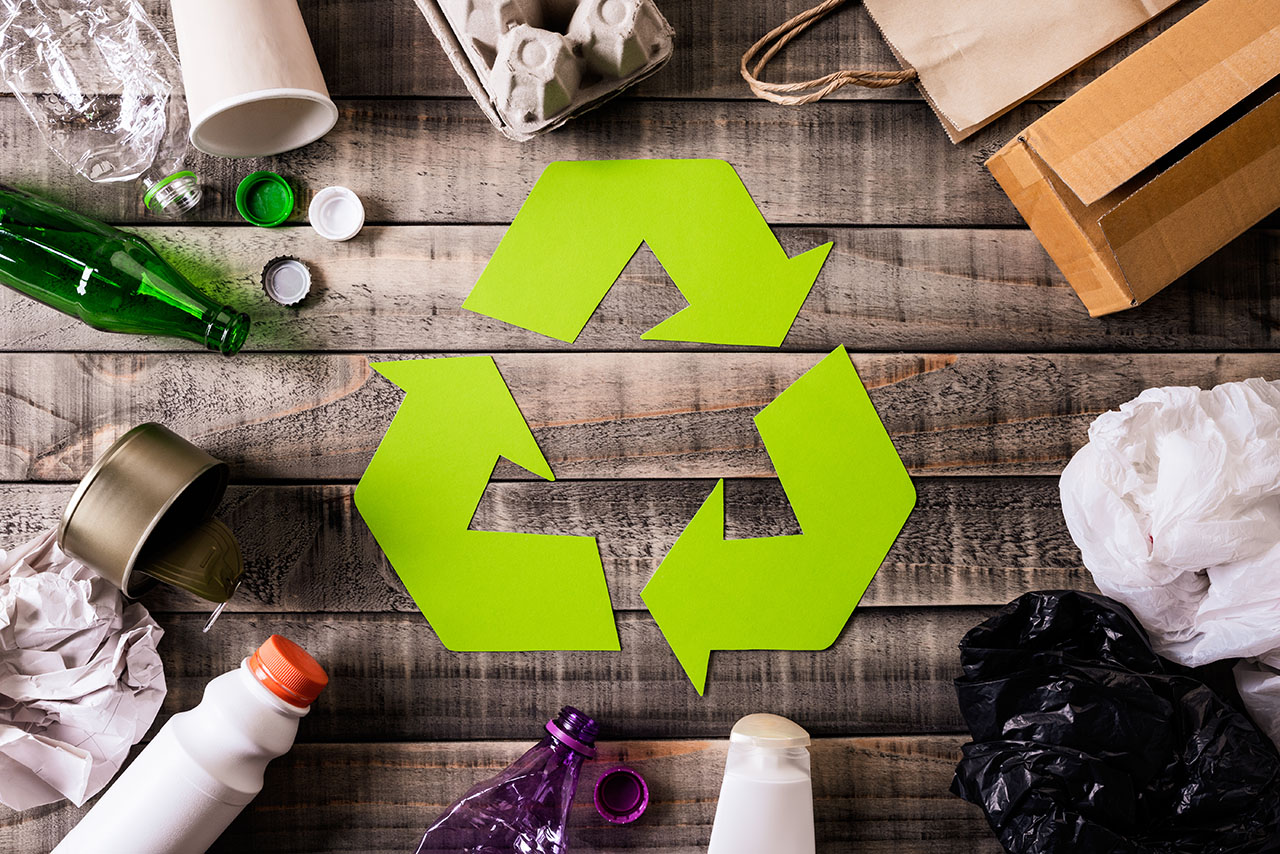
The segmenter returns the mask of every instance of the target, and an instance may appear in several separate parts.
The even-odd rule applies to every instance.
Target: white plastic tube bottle
[[[201,703],[191,710],[174,715],[51,854],[203,854],[261,789],[266,765],[292,748],[300,720],[329,680],[320,665],[297,644],[274,634],[235,670],[214,678],[207,686]]]
[[[724,778],[713,826],[708,854],[815,854],[815,834],[808,732],[788,719],[773,714],[753,714],[740,719],[732,731]]]

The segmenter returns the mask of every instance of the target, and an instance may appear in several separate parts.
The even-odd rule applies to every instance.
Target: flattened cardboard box
[[[1023,131],[986,164],[1094,317],[1136,306],[1184,274],[1280,206],[1280,0],[1211,0]]]

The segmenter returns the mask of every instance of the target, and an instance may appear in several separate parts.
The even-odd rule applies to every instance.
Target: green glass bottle
[[[170,336],[195,341],[227,355],[234,355],[244,342],[250,323],[248,316],[208,299],[158,255],[147,241],[24,192],[0,185],[0,283],[106,331]]]

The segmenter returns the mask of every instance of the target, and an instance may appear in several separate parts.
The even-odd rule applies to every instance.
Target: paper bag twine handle
[[[849,0],[825,0],[818,5],[794,17],[772,30],[750,47],[742,57],[740,71],[752,91],[760,98],[783,105],[797,105],[809,103],[825,97],[843,86],[852,84],[870,88],[884,88],[908,82],[916,78],[916,70],[909,68],[897,71],[883,70],[840,70],[812,80],[789,83],[768,83],[759,79],[759,75],[770,60],[793,39],[835,9],[845,4]],[[755,56],[767,46],[764,54],[755,62]],[[749,67],[754,60],[754,67]]]

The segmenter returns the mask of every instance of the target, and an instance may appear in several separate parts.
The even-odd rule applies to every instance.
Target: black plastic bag
[[[968,633],[960,644],[964,675],[955,681],[961,708],[974,740],[964,748],[951,791],[983,808],[999,840],[1011,854],[1112,854],[1227,854],[1280,851],[1280,753],[1242,711],[1206,684],[1199,674],[1156,656],[1142,627],[1125,606],[1099,595],[1067,591],[1026,594]]]

